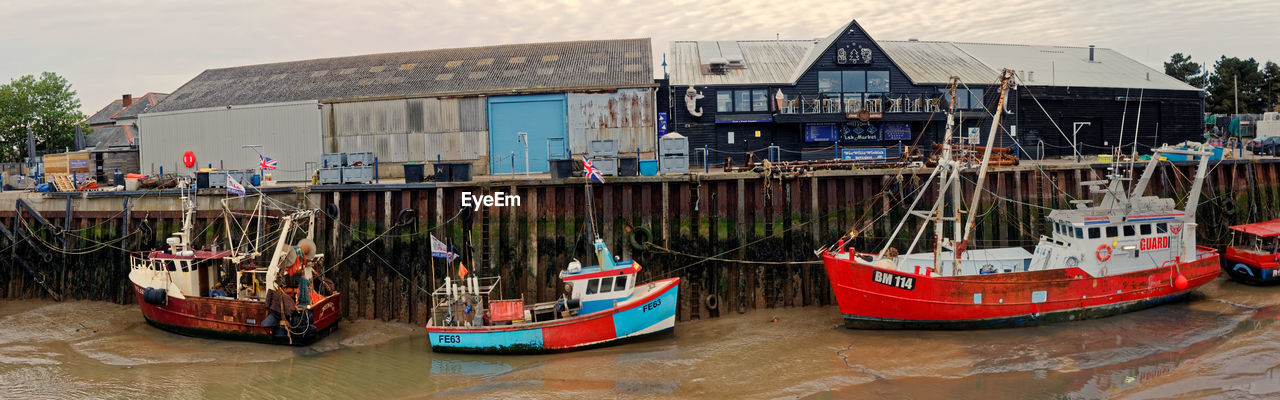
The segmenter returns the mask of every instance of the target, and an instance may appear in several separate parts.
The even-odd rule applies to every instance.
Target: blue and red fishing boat
[[[636,276],[642,267],[634,261],[611,262],[612,258],[602,240],[596,239],[595,248],[602,265],[583,267],[575,261],[560,275],[570,294],[556,301],[526,305],[522,299],[500,300],[491,298],[501,281],[498,277],[464,277],[460,282],[448,280],[432,294],[434,308],[427,330],[432,350],[440,352],[523,354],[562,352],[610,345],[631,339],[674,330],[679,278],[670,278],[642,284],[636,283]]]
[[[1268,221],[1249,224],[1230,226],[1233,236],[1230,244],[1226,249],[1222,268],[1232,279],[1245,283],[1257,285],[1271,285],[1280,283],[1280,218]]]
[[[637,261],[616,261],[604,241],[597,237],[594,241],[594,253],[600,265],[584,267],[576,259],[559,275],[566,288],[559,300],[526,305],[523,299],[493,299],[502,280],[498,277],[466,277],[465,269],[459,268],[460,282],[448,279],[432,293],[433,309],[426,328],[432,350],[438,352],[521,354],[563,352],[605,346],[674,330],[679,278],[669,278],[641,284],[635,279],[642,268]],[[584,172],[587,184],[588,238],[594,230],[594,223],[590,215],[590,180],[604,182],[602,174],[584,157]]]

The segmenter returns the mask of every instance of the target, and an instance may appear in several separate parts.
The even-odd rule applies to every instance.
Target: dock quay
[[[615,177],[591,189],[600,236],[624,259],[633,258],[643,266],[639,280],[679,276],[689,283],[681,286],[679,320],[705,319],[760,308],[785,308],[834,304],[826,278],[813,251],[857,229],[856,248],[875,251],[908,207],[909,194],[921,187],[929,191],[927,168],[794,172],[716,172],[650,177]],[[429,308],[427,291],[453,272],[430,254],[430,236],[453,244],[468,269],[502,276],[504,297],[546,301],[558,298],[557,275],[571,260],[590,258],[584,233],[587,216],[583,178],[522,180],[511,176],[474,182],[263,187],[262,192],[278,204],[322,210],[315,241],[326,256],[325,274],[348,296],[342,311],[347,318],[424,324]],[[0,298],[92,299],[124,303],[136,302],[127,283],[127,251],[153,248],[181,227],[179,190],[53,193],[0,192],[0,249],[7,253],[0,263]],[[1044,230],[1045,207],[1068,208],[1072,200],[1088,198],[1080,183],[1107,172],[1108,164],[1079,164],[1058,160],[992,168],[982,199],[984,214],[974,232],[980,243],[1004,246],[1030,246]],[[1202,243],[1219,247],[1229,240],[1228,226],[1280,217],[1280,159],[1227,159],[1211,163],[1198,213]],[[222,189],[204,189],[196,197],[198,208],[193,240],[208,243],[219,240],[224,229],[219,207],[226,194]],[[1191,163],[1161,162],[1151,184],[1154,193],[1177,198],[1189,191],[1185,179],[1194,172]],[[519,204],[462,207],[464,195],[475,197],[500,193]],[[231,198],[232,211],[249,212],[254,206],[248,200]],[[892,244],[905,250],[906,238]]]

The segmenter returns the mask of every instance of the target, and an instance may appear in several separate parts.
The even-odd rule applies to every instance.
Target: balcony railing
[[[779,113],[791,115],[798,114],[825,114],[856,113],[864,111],[871,113],[924,113],[941,112],[942,96],[931,96],[916,94],[868,94],[866,98],[859,94],[842,96],[836,95],[794,95],[784,97],[779,104]]]

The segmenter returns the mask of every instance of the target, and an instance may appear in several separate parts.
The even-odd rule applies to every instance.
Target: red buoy
[[[195,166],[196,161],[193,151],[187,151],[183,154],[182,159],[183,165],[188,168],[191,168]]]
[[[1186,277],[1179,273],[1174,280],[1174,287],[1179,290],[1185,289],[1188,285],[1188,281]]]

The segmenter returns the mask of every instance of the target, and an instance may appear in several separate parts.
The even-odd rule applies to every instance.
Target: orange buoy
[[[1107,261],[1111,256],[1112,250],[1111,246],[1106,244],[1102,244],[1097,248],[1097,252],[1096,254],[1099,261]]]
[[[1174,280],[1174,287],[1179,290],[1185,289],[1188,285],[1188,281],[1186,277],[1182,274],[1178,274]]]

